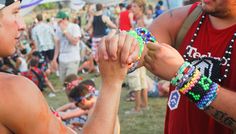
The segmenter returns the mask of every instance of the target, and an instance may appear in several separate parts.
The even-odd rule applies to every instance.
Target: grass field
[[[129,92],[125,89],[122,89],[122,93],[119,112],[119,116],[121,127],[121,134],[163,134],[164,126],[164,121],[166,106],[167,99],[165,98],[150,98],[149,101],[149,105],[150,109],[139,115],[125,115],[124,112],[133,108],[134,104],[133,102],[126,102],[125,100],[126,94]],[[68,102],[64,92],[63,91],[56,93],[56,97],[49,98],[47,95],[49,92],[46,90],[44,93],[44,95],[47,100],[49,105],[55,108],[56,108]],[[62,89],[61,84],[58,79],[55,75],[51,75],[49,79],[50,79],[57,90]],[[100,77],[95,77],[93,74],[88,76],[84,76],[86,79],[86,77],[93,78],[96,82],[96,86],[99,87],[100,85]]]

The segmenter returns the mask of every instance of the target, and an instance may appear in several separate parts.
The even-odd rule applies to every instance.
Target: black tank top
[[[98,16],[94,16],[93,23],[93,36],[96,37],[102,37],[106,35],[108,33],[106,31],[107,27],[105,23],[104,23],[102,19],[102,15]]]

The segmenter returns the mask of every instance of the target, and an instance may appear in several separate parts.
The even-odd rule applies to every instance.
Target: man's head
[[[37,14],[36,19],[37,17],[38,22],[43,21],[43,17],[42,14]]]
[[[66,94],[70,102],[73,102],[73,99],[69,97],[69,95],[74,88],[79,85],[79,83],[84,79],[81,77],[79,77],[75,74],[71,74],[67,76],[66,77],[64,81],[64,86],[66,90],[65,91]]]
[[[69,97],[73,99],[74,100],[76,105],[81,108],[87,110],[91,108],[95,102],[94,97],[95,85],[93,81],[91,80],[85,80],[83,81],[70,92]]]
[[[126,8],[126,7],[124,3],[120,3],[119,6],[121,10],[125,8]]]
[[[68,21],[69,20],[69,16],[68,13],[67,13],[64,11],[59,11],[56,15],[56,20],[57,18],[59,23],[63,21]]]
[[[142,13],[146,12],[145,11],[145,5],[146,1],[144,0],[133,0],[132,3],[132,10],[135,16],[136,15]]]
[[[153,13],[153,9],[152,5],[149,5],[147,6],[146,15],[148,15],[152,16]]]
[[[236,11],[236,1],[234,0],[201,0],[202,2],[202,7],[205,12],[213,16],[222,18],[231,17],[232,17],[232,13],[235,13]]]
[[[31,68],[32,67],[38,67],[39,61],[36,59],[31,59],[29,64]]]
[[[22,17],[19,15],[20,5],[20,1],[14,0],[1,0],[0,3],[0,38],[1,36],[0,45],[0,56],[3,57],[11,55],[15,52],[16,48],[15,50],[16,45],[19,40],[21,31],[23,30],[25,25],[24,25]]]
[[[103,5],[99,3],[97,4],[96,5],[96,10],[97,12],[102,10],[103,9]]]

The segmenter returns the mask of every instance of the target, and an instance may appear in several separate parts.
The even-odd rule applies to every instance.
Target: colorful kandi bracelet
[[[138,28],[137,28],[134,30],[129,31],[128,34],[135,38],[136,40],[137,38],[137,40],[139,44],[138,44],[140,48],[138,58],[139,59],[141,58],[144,47],[144,44],[150,42],[156,42],[156,38],[145,28],[140,27]],[[137,69],[138,63],[140,61],[136,61],[136,62],[132,64],[128,71],[128,73],[130,73]]]

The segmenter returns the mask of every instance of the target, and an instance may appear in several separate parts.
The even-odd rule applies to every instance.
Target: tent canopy
[[[23,16],[27,14],[32,11],[35,7],[41,4],[43,4],[51,2],[57,2],[70,1],[70,8],[75,9],[73,10],[78,10],[82,8],[85,4],[86,3],[99,3],[103,4],[107,6],[119,4],[119,3],[125,1],[123,0],[22,0],[21,7],[21,13]]]

